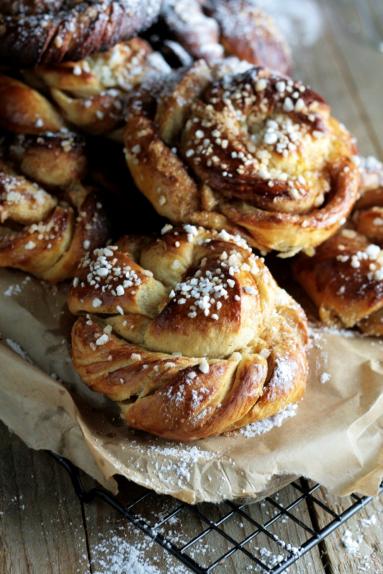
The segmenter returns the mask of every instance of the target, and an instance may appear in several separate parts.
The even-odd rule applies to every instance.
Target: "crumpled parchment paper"
[[[310,354],[310,379],[305,397],[298,406],[296,415],[264,434],[256,434],[264,427],[255,425],[227,436],[206,439],[190,444],[170,442],[130,430],[121,424],[115,405],[89,390],[74,373],[70,360],[69,337],[72,320],[65,306],[65,288],[50,287],[19,272],[1,270],[0,275],[0,332],[4,340],[0,345],[0,418],[33,449],[49,449],[66,457],[112,491],[116,491],[117,483],[112,476],[119,474],[159,493],[169,494],[190,503],[248,497],[258,499],[275,490],[295,476],[302,475],[320,483],[335,494],[344,495],[355,492],[367,495],[375,495],[383,475],[383,342],[350,333],[313,327]],[[20,348],[26,353],[27,357],[20,356]]]

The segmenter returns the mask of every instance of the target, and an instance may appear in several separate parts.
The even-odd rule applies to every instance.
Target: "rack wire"
[[[208,574],[225,571],[223,567],[229,559],[241,555],[241,571],[250,571],[268,574],[280,574],[305,554],[321,543],[325,538],[370,502],[371,497],[361,497],[355,494],[351,495],[347,507],[339,513],[321,498],[321,486],[302,478],[294,481],[289,485],[289,500],[282,503],[278,493],[257,503],[242,503],[226,502],[220,505],[204,504],[192,506],[169,497],[162,497],[142,487],[124,489],[126,499],[113,495],[101,487],[86,489],[83,485],[80,472],[69,460],[52,453],[54,457],[69,473],[77,496],[86,504],[98,499],[108,504],[193,572],[200,574]],[[217,548],[216,556],[204,562],[203,544],[208,538],[214,536],[214,544],[209,543],[209,547]],[[272,529],[283,524],[290,542],[283,541]],[[302,504],[306,505],[306,520],[296,516],[295,512]],[[172,526],[179,519],[181,534],[174,539]],[[324,519],[319,525],[315,511],[316,506],[321,508]],[[288,523],[294,523],[294,536],[291,540],[292,531]],[[230,522],[230,534],[223,528]],[[143,516],[143,508],[153,511]],[[242,536],[232,534],[238,530]],[[166,499],[166,504],[161,506],[161,502]],[[236,529],[232,524],[242,527]],[[380,495],[383,489],[382,482]]]

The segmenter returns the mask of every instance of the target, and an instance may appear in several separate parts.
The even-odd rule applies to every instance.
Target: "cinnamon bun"
[[[30,67],[42,64],[55,64],[71,60],[80,60],[93,53],[106,50],[119,42],[130,38],[149,26],[154,22],[159,13],[161,1],[156,0],[24,0],[10,1],[0,0],[0,64],[13,67]]]
[[[313,257],[301,256],[294,265],[295,276],[317,306],[321,320],[327,324],[350,328],[355,327],[368,335],[383,336],[383,166],[378,161],[370,159],[359,161],[362,174],[361,198],[357,203],[350,219],[344,228],[318,248]]]
[[[137,91],[158,91],[171,70],[160,54],[153,51],[149,44],[140,38],[134,38],[128,41],[118,43],[107,51],[94,54],[80,61],[74,61],[48,66],[39,66],[24,74],[30,84],[48,92],[52,100],[58,107],[65,120],[77,128],[93,134],[111,135],[118,138],[118,130],[124,126],[124,118]]]
[[[23,270],[43,279],[54,283],[73,277],[80,260],[87,251],[105,243],[108,233],[108,225],[103,208],[96,193],[92,188],[81,183],[81,179],[85,175],[86,163],[83,143],[75,136],[68,133],[62,134],[28,135],[18,136],[12,140],[6,138],[0,156],[0,267],[9,267]]]
[[[220,67],[210,68],[200,60],[165,90],[159,100],[154,115],[143,107],[129,116],[124,137],[127,163],[137,185],[160,214],[175,222],[180,221],[239,232],[254,246],[264,252],[275,250],[285,255],[292,255],[301,250],[309,250],[321,243],[336,232],[350,212],[358,196],[359,172],[353,158],[355,151],[354,140],[345,127],[332,116],[330,108],[318,94],[300,83],[261,68],[252,68],[240,74],[229,73]]]
[[[304,393],[307,376],[307,329],[305,315],[297,303],[278,286],[261,258],[255,256],[241,237],[188,225],[176,228],[166,225],[160,238],[125,236],[117,245],[95,250],[82,261],[69,296],[68,305],[73,313],[82,315],[74,325],[72,333],[72,353],[74,366],[84,381],[90,388],[107,396],[119,404],[122,416],[129,426],[171,439],[188,441],[222,433],[270,416],[300,399]]]

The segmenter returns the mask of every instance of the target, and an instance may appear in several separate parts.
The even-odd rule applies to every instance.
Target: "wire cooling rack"
[[[55,459],[68,471],[77,495],[86,504],[98,498],[115,509],[129,521],[195,573],[206,574],[223,571],[225,562],[241,555],[241,571],[280,574],[305,554],[318,545],[330,534],[371,501],[371,497],[361,497],[354,494],[349,497],[349,505],[339,513],[321,498],[320,486],[301,478],[289,484],[289,501],[280,502],[278,493],[266,498],[261,503],[240,503],[226,502],[220,505],[204,504],[192,506],[171,498],[172,503],[169,508],[169,497],[162,497],[141,487],[129,488],[128,498],[123,500],[100,487],[88,489],[84,488],[79,470],[66,459],[52,453]],[[217,553],[206,561],[204,557],[203,544],[209,538],[209,551],[213,546]],[[290,541],[283,540],[272,530],[283,525]],[[305,520],[295,514],[302,504],[306,506]],[[260,519],[254,510],[257,506],[268,507],[269,511],[259,512]],[[315,507],[321,507],[322,524],[318,523]],[[179,520],[177,530],[181,530],[181,536],[173,537],[174,525]],[[166,510],[157,503],[166,498]],[[230,535],[224,528],[230,523]],[[143,517],[143,508],[150,512]],[[244,522],[248,526],[244,535]],[[383,482],[379,492],[383,493]],[[238,537],[234,532],[242,533]],[[288,525],[295,524],[293,529]]]

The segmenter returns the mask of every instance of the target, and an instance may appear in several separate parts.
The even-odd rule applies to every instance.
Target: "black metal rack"
[[[261,503],[239,503],[227,502],[221,505],[201,505],[191,506],[172,498],[173,508],[164,513],[157,513],[154,525],[151,519],[143,517],[138,508],[150,502],[150,497],[162,498],[147,490],[138,486],[139,494],[131,494],[127,501],[123,501],[102,488],[84,489],[79,470],[71,463],[58,455],[53,455],[56,460],[65,467],[69,474],[78,497],[84,502],[88,503],[98,498],[114,508],[129,521],[176,558],[193,572],[200,574],[211,574],[228,559],[241,552],[249,568],[254,567],[256,572],[279,574],[283,572],[301,557],[323,541],[331,533],[367,504],[372,497],[361,497],[354,494],[349,497],[349,505],[341,512],[337,512],[319,498],[320,484],[312,484],[302,478],[290,484],[293,495],[288,503],[283,504],[278,501],[278,494],[268,497]],[[191,552],[211,533],[223,539],[229,548],[206,564],[196,558],[197,552]],[[173,540],[166,527],[183,512],[190,513],[197,517],[200,528],[188,533],[183,540]],[[296,536],[300,539],[293,545],[282,540],[272,531],[272,527],[280,522],[292,521],[295,525]],[[223,530],[223,526],[230,520],[236,520],[242,525],[245,520],[251,530],[238,540]],[[254,512],[249,513],[257,504],[269,505],[273,510],[265,520],[254,519]],[[264,548],[260,549],[253,544],[261,536],[274,546],[279,555],[272,554]],[[306,503],[308,508],[307,523],[293,513],[301,503]],[[325,524],[319,525],[312,512],[316,504],[321,508],[327,519]],[[383,482],[380,491],[383,492]]]

